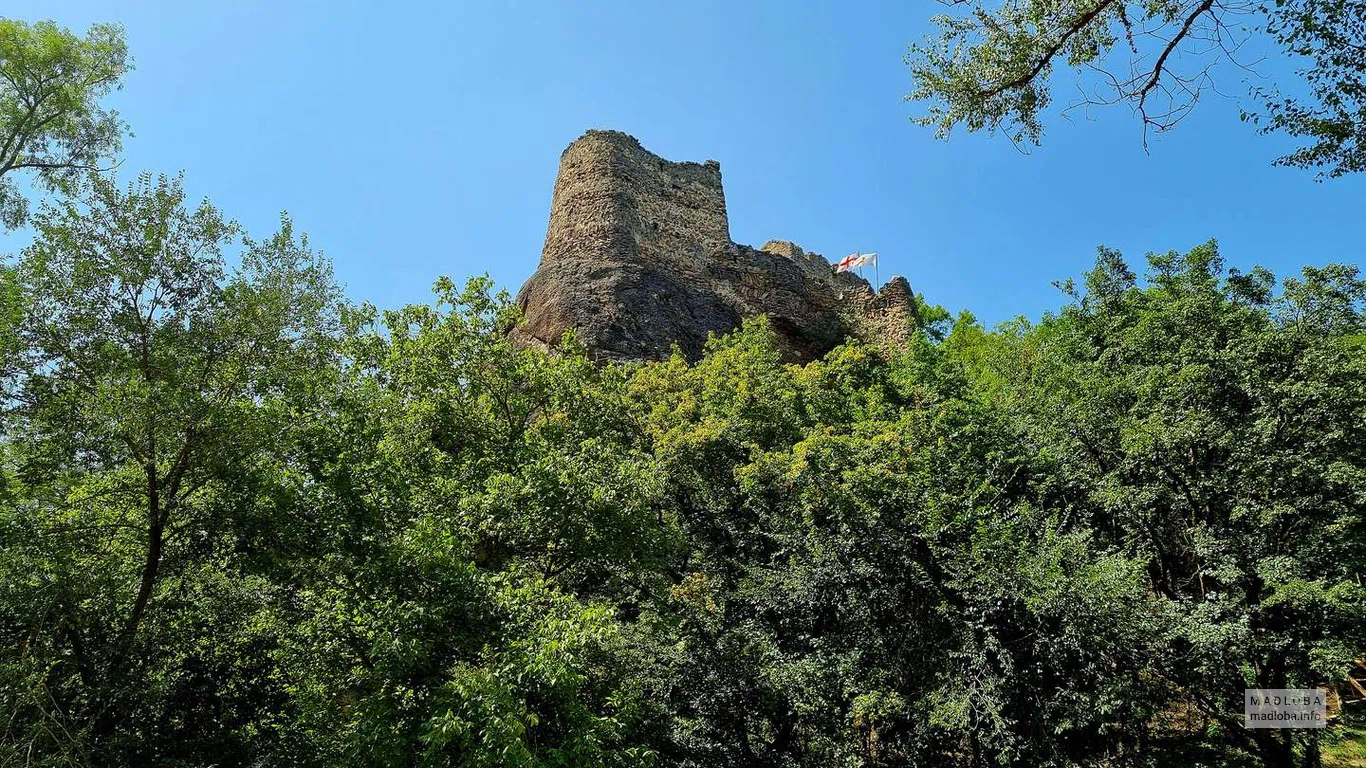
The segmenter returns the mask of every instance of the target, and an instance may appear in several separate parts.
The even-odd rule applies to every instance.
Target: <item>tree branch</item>
[[[1214,4],[1214,0],[1203,0],[1186,19],[1181,29],[1166,45],[1155,64],[1147,81],[1137,92],[1139,99],[1139,108],[1141,112],[1148,97],[1154,88],[1156,88],[1164,70],[1166,61],[1182,40],[1188,36],[1196,20],[1205,13],[1211,10]]]
[[[990,98],[1015,88],[1022,87],[1035,79],[1060,52],[1067,42],[1109,8],[1122,0],[1102,0],[1098,5],[1077,19],[1039,59],[1029,71],[1006,82],[978,92],[980,99]]]

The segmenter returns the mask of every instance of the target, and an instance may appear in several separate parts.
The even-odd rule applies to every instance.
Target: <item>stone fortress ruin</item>
[[[914,322],[914,297],[905,278],[894,277],[878,291],[853,273],[836,273],[826,259],[786,241],[772,241],[757,249],[731,241],[719,163],[669,162],[645,150],[636,139],[622,132],[589,130],[562,153],[541,262],[517,295],[526,322],[514,332],[522,342],[553,348],[567,329],[576,328],[580,340],[597,358],[613,360],[655,360],[669,357],[675,344],[690,361],[700,357],[709,333],[723,334],[737,328],[745,317],[767,314],[788,360],[802,362],[818,358],[853,334],[881,344],[903,341]]]

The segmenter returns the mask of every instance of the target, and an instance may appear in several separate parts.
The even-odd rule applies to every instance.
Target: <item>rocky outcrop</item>
[[[631,135],[610,131],[590,131],[564,150],[555,186],[548,231],[540,265],[517,295],[526,322],[514,332],[523,342],[554,347],[566,329],[575,328],[581,341],[598,357],[608,359],[661,359],[669,356],[675,343],[690,360],[700,356],[709,333],[729,333],[746,317],[767,314],[789,359],[803,361],[818,358],[852,334],[890,343],[903,339],[914,316],[912,292],[903,277],[893,278],[879,293],[857,275],[834,272],[826,259],[785,241],[772,241],[757,249],[731,242],[719,163],[669,162],[647,151]]]

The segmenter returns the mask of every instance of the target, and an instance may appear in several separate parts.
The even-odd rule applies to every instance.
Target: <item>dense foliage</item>
[[[516,310],[485,281],[437,282],[435,303],[382,313],[342,303],[325,263],[285,219],[273,237],[253,241],[208,204],[189,208],[177,180],[145,177],[123,189],[100,179],[35,216],[36,239],[7,270],[3,471],[0,506],[0,765],[605,765],[752,766],[1291,764],[1314,755],[1316,735],[1241,728],[1242,688],[1307,686],[1339,679],[1366,645],[1366,595],[1361,588],[1366,500],[1366,286],[1349,267],[1314,269],[1276,289],[1270,274],[1226,272],[1214,244],[1152,258],[1145,283],[1108,250],[1059,314],[991,330],[926,309],[910,345],[887,351],[852,341],[808,366],[785,365],[762,318],[711,344],[702,361],[595,366],[569,336],[560,355],[516,347],[506,334]]]
[[[0,766],[988,766],[1315,766],[1335,732],[1243,729],[1242,690],[1334,684],[1366,650],[1366,284],[1352,266],[1310,268],[1278,285],[1269,272],[1226,270],[1215,244],[1149,257],[1145,279],[1107,249],[1058,313],[993,329],[920,302],[908,343],[894,349],[849,342],[807,366],[786,364],[763,317],[709,343],[702,360],[596,365],[570,334],[554,354],[514,344],[515,307],[485,279],[436,282],[434,303],[384,312],[344,301],[327,263],[284,216],[276,233],[256,240],[207,202],[191,206],[178,178],[141,176],[130,184],[74,173],[115,148],[123,126],[97,103],[127,69],[120,31],[97,26],[83,42],[52,24],[0,23],[0,212],[11,225],[29,214],[6,172],[38,169],[56,194],[32,217],[33,243],[0,263]]]
[[[34,174],[42,186],[60,188],[118,152],[125,126],[116,112],[100,105],[100,99],[121,86],[122,79],[132,67],[121,26],[104,24],[92,26],[84,39],[49,21],[28,24],[22,21],[0,18],[0,227],[15,227],[22,224],[28,213],[29,202],[14,180],[15,172]]]

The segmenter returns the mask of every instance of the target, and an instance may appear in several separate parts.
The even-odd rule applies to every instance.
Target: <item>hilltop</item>
[[[526,343],[554,347],[566,329],[577,328],[580,340],[600,359],[660,359],[669,356],[675,343],[690,361],[699,358],[709,333],[724,333],[737,328],[745,317],[767,314],[788,359],[803,362],[818,358],[851,335],[889,344],[903,341],[915,316],[913,295],[906,279],[895,276],[878,291],[856,274],[834,272],[828,260],[787,241],[773,240],[757,249],[731,240],[719,162],[670,162],[648,151],[632,135],[591,129],[562,152],[541,262],[516,297],[527,322],[516,333]]]

